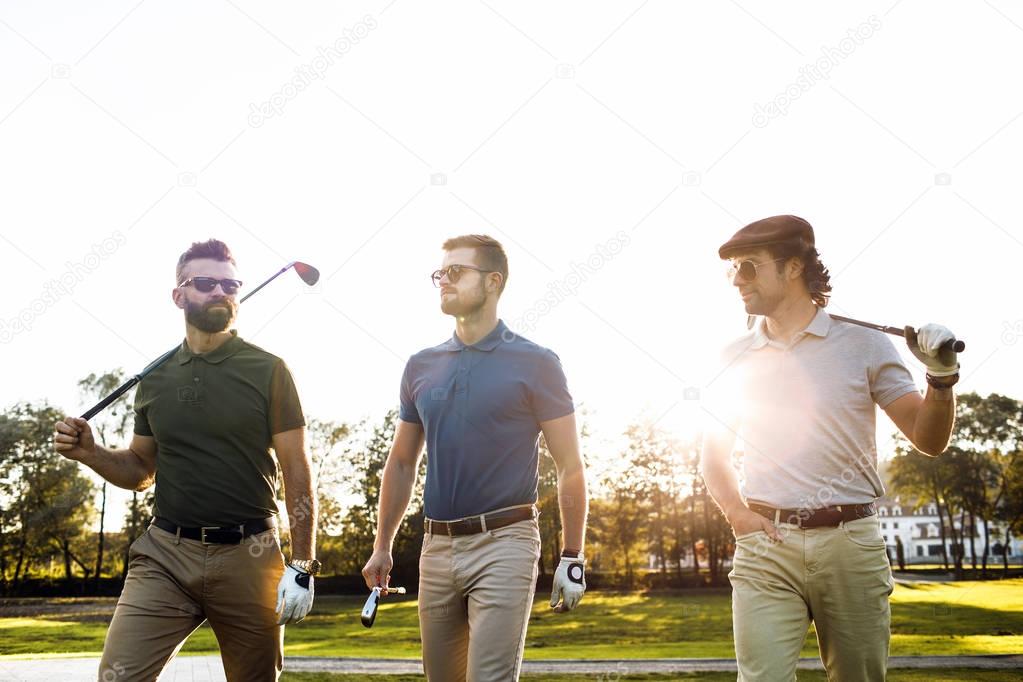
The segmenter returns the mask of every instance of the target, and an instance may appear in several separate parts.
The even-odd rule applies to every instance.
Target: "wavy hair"
[[[815,247],[802,240],[769,244],[766,249],[772,254],[772,258],[785,259],[796,257],[800,259],[803,265],[802,278],[815,304],[822,308],[826,307],[832,290],[829,269],[820,261],[820,255]],[[779,273],[784,269],[785,261],[779,261],[775,264]]]

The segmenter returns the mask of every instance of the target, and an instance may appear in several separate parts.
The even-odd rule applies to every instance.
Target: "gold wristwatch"
[[[289,563],[289,565],[305,573],[315,576],[320,572],[322,566],[320,561],[316,559],[299,560],[293,559]]]

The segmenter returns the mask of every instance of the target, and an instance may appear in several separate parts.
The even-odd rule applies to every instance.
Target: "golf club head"
[[[379,601],[381,591],[379,587],[374,587],[366,601],[360,615],[361,622],[367,628],[372,627],[376,617]]]
[[[307,285],[312,286],[316,284],[320,276],[319,271],[314,267],[306,263],[296,261],[292,264],[295,271],[303,280]]]

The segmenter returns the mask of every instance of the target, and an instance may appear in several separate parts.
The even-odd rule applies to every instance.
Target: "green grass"
[[[529,627],[525,657],[529,659],[574,658],[620,658],[733,657],[729,593],[725,589],[655,594],[590,592],[577,611],[564,615],[551,613],[543,596],[538,594]],[[892,598],[892,655],[948,655],[1016,653],[1023,650],[1023,579],[1000,581],[898,585]],[[300,624],[286,628],[285,655],[403,658],[418,658],[420,649],[415,597],[389,596],[382,605],[374,629],[362,628],[358,614],[364,600],[360,597],[319,596],[313,614]],[[98,655],[102,648],[112,600],[62,600],[63,612],[0,618],[0,656],[31,657],[76,654]],[[203,626],[190,637],[182,653],[216,653],[216,640],[208,626]],[[803,649],[803,656],[818,656],[812,627]]]
[[[981,682],[1018,682],[1019,671],[994,671],[967,669],[942,669],[938,670],[892,670],[887,675],[888,682],[961,682],[965,680]],[[523,675],[522,679],[531,682],[593,682],[597,680],[648,681],[700,680],[711,682],[735,682],[736,674],[725,672],[702,672],[696,673],[646,674],[625,674],[620,676],[613,674],[602,678],[598,675]],[[426,680],[424,676],[409,675],[377,676],[312,673],[285,673],[281,677],[282,682],[419,682]],[[824,671],[799,671],[797,677],[800,682],[827,682]]]

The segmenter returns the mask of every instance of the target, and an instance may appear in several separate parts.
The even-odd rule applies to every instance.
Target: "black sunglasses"
[[[751,260],[744,260],[738,263],[731,263],[726,270],[726,276],[730,281],[734,279],[736,274],[740,275],[743,280],[750,281],[755,280],[758,272],[758,268],[769,263],[774,263],[779,261],[788,260],[788,258],[778,258],[773,260],[762,263],[757,263]]]
[[[234,295],[242,285],[241,281],[234,279],[219,279],[208,277],[192,277],[180,283],[178,286],[183,287],[191,284],[196,290],[202,293],[211,293],[219,283],[222,290],[225,295]]]
[[[438,270],[432,273],[431,278],[435,287],[441,287],[441,278],[446,275],[450,283],[457,283],[464,270],[471,270],[483,273],[497,272],[498,271],[486,270],[474,266],[457,264],[453,264],[443,269]]]

